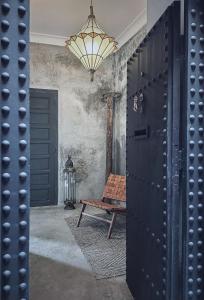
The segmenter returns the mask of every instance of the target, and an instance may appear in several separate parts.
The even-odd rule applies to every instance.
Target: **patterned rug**
[[[70,229],[87,260],[88,260],[97,279],[108,278],[124,275],[126,274],[126,234],[125,230],[126,226],[125,224],[126,220],[125,216],[117,215],[116,222],[112,232],[112,235],[110,240],[107,239],[108,228],[109,224],[96,220],[90,218],[85,216],[83,217],[79,228],[76,227],[78,217],[70,217],[65,219]],[[108,214],[97,214],[97,216],[109,218]]]

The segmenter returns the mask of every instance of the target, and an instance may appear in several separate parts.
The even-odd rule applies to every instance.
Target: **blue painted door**
[[[58,178],[57,174],[58,172],[58,137],[57,139],[58,132],[58,128],[57,91],[40,89],[30,89],[30,122],[31,126],[30,130],[31,134],[31,147],[30,145],[31,153],[31,206],[42,206],[55,205],[57,204]]]

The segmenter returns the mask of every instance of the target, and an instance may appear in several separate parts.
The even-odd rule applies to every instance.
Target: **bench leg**
[[[81,212],[79,218],[77,225],[77,227],[79,227],[83,214],[84,210],[85,212],[86,204],[83,204]]]
[[[111,237],[112,230],[116,219],[117,214],[114,212],[112,218],[109,229],[107,238],[110,239]]]

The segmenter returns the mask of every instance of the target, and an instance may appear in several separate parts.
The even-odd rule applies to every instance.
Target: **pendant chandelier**
[[[93,10],[93,5],[91,0],[90,13],[87,23],[83,27],[81,31],[75,35],[71,36],[66,42],[66,47],[79,58],[81,62],[87,70],[89,70],[91,74],[91,81],[93,81],[95,72],[105,58],[106,58],[111,54],[115,52],[118,48],[117,46],[118,44],[113,37],[108,36],[101,28],[97,23]]]

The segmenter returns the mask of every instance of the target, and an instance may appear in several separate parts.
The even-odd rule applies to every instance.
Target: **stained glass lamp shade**
[[[78,57],[86,69],[90,71],[91,75],[91,81],[93,81],[95,71],[99,67],[103,60],[118,49],[118,44],[113,37],[108,36],[100,27],[97,23],[95,16],[93,12],[93,8],[92,4],[90,8],[91,12],[89,16],[87,22],[79,33],[70,37],[66,42],[66,46]]]

